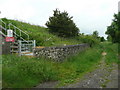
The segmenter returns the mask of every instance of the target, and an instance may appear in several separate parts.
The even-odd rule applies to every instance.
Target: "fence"
[[[19,51],[19,55],[23,55],[27,53],[33,52],[33,48],[37,47],[36,46],[36,41],[35,40],[27,41],[23,41],[19,40],[18,43]]]

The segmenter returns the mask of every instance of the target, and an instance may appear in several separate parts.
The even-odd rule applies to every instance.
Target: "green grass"
[[[41,60],[34,58],[29,58],[24,56],[20,57],[16,55],[6,55],[4,56],[3,54],[3,63],[2,67],[3,67],[2,73],[3,79],[3,87],[8,87],[17,88],[15,87],[19,88],[22,87],[26,88],[27,87],[31,87],[35,85],[44,81],[55,80],[57,79],[57,73],[55,69],[53,68],[52,63],[53,62],[46,61],[42,59]]]
[[[94,66],[101,60],[101,55],[102,49],[101,51],[100,47],[94,47],[96,48],[91,48],[85,51],[80,53],[77,55],[73,56],[70,58],[66,59],[66,61],[64,62],[59,63],[50,61],[50,60],[39,59],[35,58],[30,58],[23,56],[20,57],[16,55],[3,55],[3,66],[2,64],[3,70],[2,74],[3,76],[3,87],[21,88],[32,87],[37,85],[40,83],[48,81],[56,81],[56,80],[60,82],[61,83],[57,86],[67,85],[66,84],[75,82],[78,78],[82,77],[85,73],[89,72],[97,67]]]
[[[104,42],[106,43],[102,43],[103,48],[104,50],[107,54],[105,58],[105,60],[107,64],[118,63],[116,64],[120,63],[118,59],[118,44],[114,44],[110,42]]]
[[[59,67],[60,67],[59,71],[60,70],[59,72],[61,72],[60,75],[61,78],[60,79],[61,83],[57,86],[60,86],[75,82],[80,78],[86,74],[87,73],[95,69],[96,69],[96,65],[98,64],[101,59],[101,55],[102,51],[99,46],[97,47],[92,48],[85,50],[87,51],[82,52],[77,55],[74,56],[67,59],[66,62],[62,63]]]
[[[9,87],[18,88],[22,87],[24,88],[28,87],[32,87],[40,83],[48,81],[52,81],[56,80],[61,82],[60,83],[58,86],[64,85],[70,83],[77,81],[75,80],[81,77],[86,73],[94,69],[96,67],[94,67],[99,61],[101,57],[102,48],[99,46],[87,50],[75,56],[73,56],[67,59],[66,60],[65,62],[61,63],[54,62],[40,58],[41,59],[34,58],[30,58],[23,56],[20,57],[16,55],[3,55],[3,74],[2,72],[3,78],[3,87]],[[73,45],[83,43],[81,42],[88,43],[90,40],[89,44],[94,43],[93,37],[92,36],[88,37],[83,37],[85,38],[79,39],[84,36],[82,36],[79,38],[62,38],[55,35],[51,34],[47,28],[36,25],[32,25],[29,23],[22,22],[17,20],[10,20],[3,18],[5,19],[1,19],[8,24],[9,22],[28,33],[30,35],[30,39],[33,40],[35,39],[37,43],[37,46],[60,46],[64,44],[69,45]],[[26,38],[24,35],[22,36],[25,38]]]
[[[30,40],[36,40],[37,47],[38,46],[60,46],[64,44],[69,45],[79,44],[82,43],[78,40],[74,38],[75,39],[71,38],[62,38],[57,36],[50,33],[49,34],[49,30],[47,28],[37,25],[33,25],[29,23],[24,22],[16,20],[12,20],[4,18],[2,20],[8,24],[9,24],[9,22],[16,26],[22,30],[26,32],[30,35]],[[22,34],[25,39],[27,39],[27,37],[23,34]],[[11,28],[13,28],[12,26]]]

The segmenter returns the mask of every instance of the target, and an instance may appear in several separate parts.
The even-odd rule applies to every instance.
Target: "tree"
[[[104,37],[101,37],[100,40],[102,42],[106,41],[105,40]]]
[[[112,39],[110,35],[107,36],[107,41],[112,41]]]
[[[98,35],[98,31],[94,31],[93,33],[93,37],[94,35],[97,39]]]
[[[113,43],[120,43],[120,11],[118,14],[114,14],[114,19],[112,21],[111,25],[107,27],[107,30],[105,34],[106,34],[110,37],[111,37]]]
[[[52,12],[54,12],[53,16],[48,19],[50,20],[46,22],[46,25],[51,33],[54,33],[58,35],[58,36],[65,37],[73,37],[78,36],[79,32],[79,30],[77,26],[75,24],[72,19],[73,17],[68,16],[68,13],[66,11],[62,12],[61,12],[57,9]]]

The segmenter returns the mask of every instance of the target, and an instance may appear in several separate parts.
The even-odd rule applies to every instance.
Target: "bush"
[[[79,40],[84,43],[88,43],[92,48],[95,44],[96,45],[100,43],[99,39],[94,37],[95,36],[89,35],[80,35]]]
[[[78,36],[79,30],[76,26],[72,19],[73,17],[68,16],[68,13],[64,11],[65,12],[60,12],[57,8],[55,11],[54,9],[54,13],[53,16],[48,19],[50,20],[46,22],[46,26],[48,27],[50,32],[54,33],[59,36],[64,37],[73,37]]]
[[[113,44],[109,42],[104,42],[106,43],[101,43],[101,45],[105,47],[102,48],[104,48],[104,52],[108,53],[107,54],[105,60],[107,64],[116,63],[120,63],[118,59],[118,44]]]

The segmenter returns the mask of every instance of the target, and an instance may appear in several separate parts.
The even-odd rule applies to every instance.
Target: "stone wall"
[[[63,61],[63,60],[71,55],[73,55],[84,50],[90,46],[87,44],[79,44],[77,45],[70,45],[58,47],[52,47],[38,48],[34,48],[33,51],[34,56],[38,57],[42,57],[49,58],[55,61]]]

